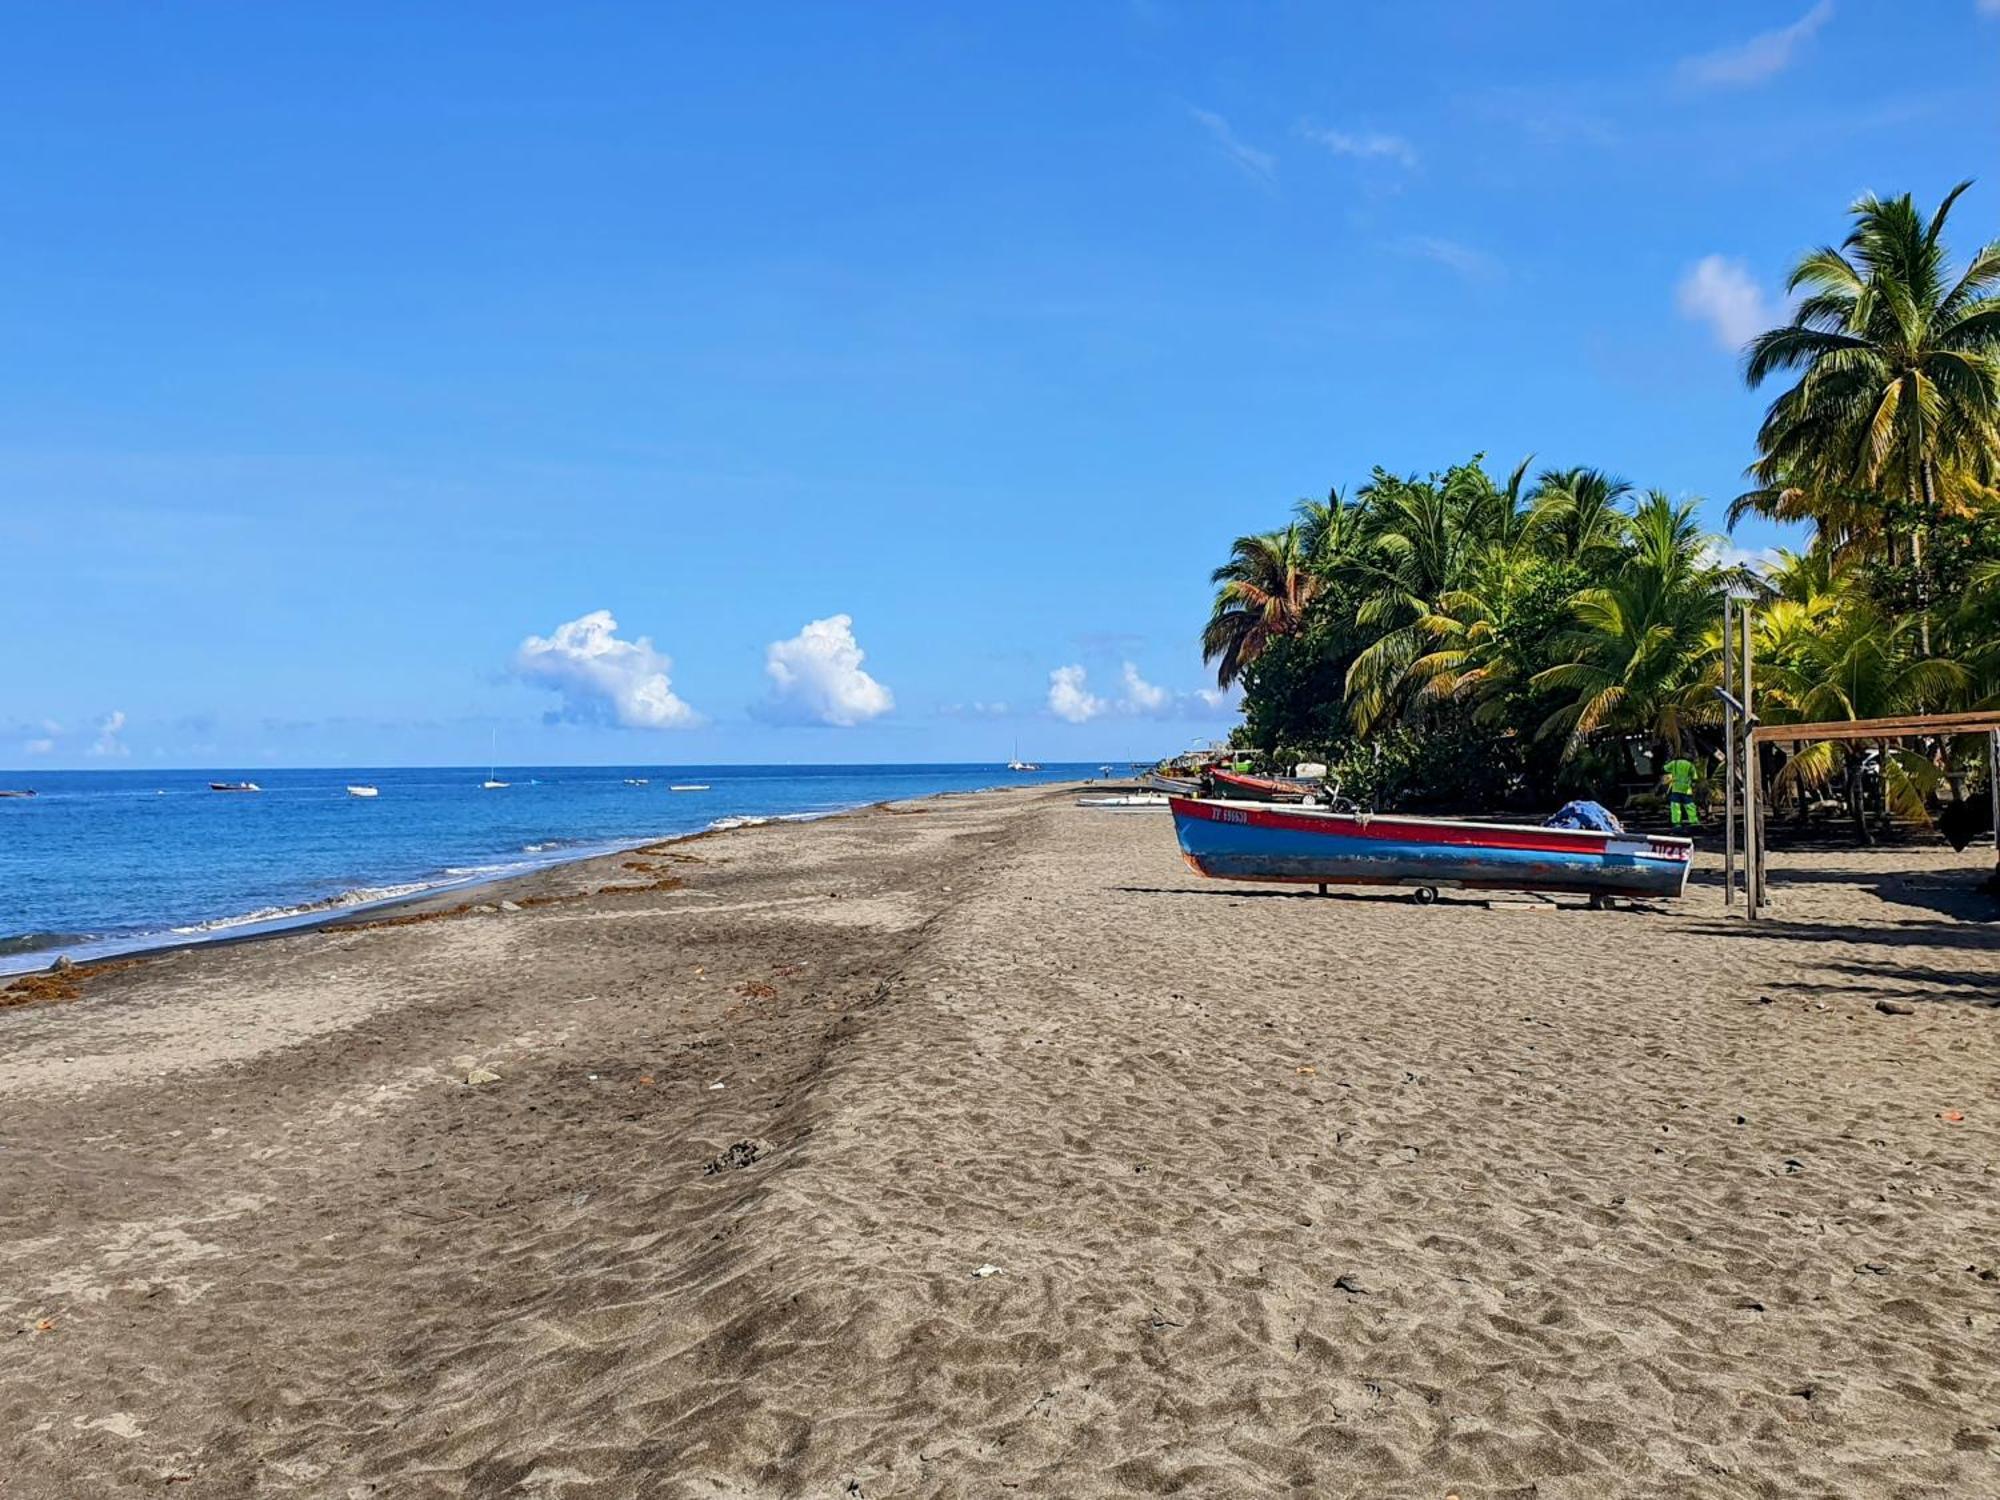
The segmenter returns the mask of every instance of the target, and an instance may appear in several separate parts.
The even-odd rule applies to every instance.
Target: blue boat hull
[[[1683,893],[1691,864],[1691,843],[1686,840],[1401,817],[1379,818],[1265,804],[1175,798],[1172,802],[1179,845],[1191,866],[1204,875],[1228,879],[1321,884],[1363,884],[1561,892],[1633,898],[1677,897]]]

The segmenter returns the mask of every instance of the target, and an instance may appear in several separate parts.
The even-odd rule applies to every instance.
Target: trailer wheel
[[[1415,904],[1428,906],[1435,903],[1439,897],[1437,888],[1430,886],[1419,886],[1412,891],[1411,898]]]

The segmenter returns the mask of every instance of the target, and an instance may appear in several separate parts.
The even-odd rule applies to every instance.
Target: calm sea
[[[148,771],[4,773],[0,785],[35,788],[35,798],[0,799],[0,973],[45,967],[58,952],[81,959],[176,942],[292,926],[345,910],[750,819],[807,818],[887,799],[1092,776],[1098,766],[1050,765],[1039,773],[1011,774],[996,765],[500,767],[505,790],[483,790],[486,768]],[[258,793],[213,793],[211,781],[255,781]],[[348,784],[374,785],[380,794],[367,800],[347,794]],[[674,784],[705,786],[706,790],[672,791]]]

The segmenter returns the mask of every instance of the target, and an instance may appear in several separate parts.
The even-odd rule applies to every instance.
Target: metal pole
[[[1735,844],[1737,728],[1735,711],[1725,700],[1725,798],[1724,821],[1725,843],[1725,906],[1733,906],[1735,897]],[[1722,684],[1725,694],[1731,693],[1733,676],[1732,661],[1734,612],[1732,599],[1726,592],[1723,601],[1723,634],[1721,658]]]
[[[1989,795],[1993,817],[1995,844],[1995,869],[1993,877],[1994,888],[2000,891],[2000,728],[1989,732],[1989,760],[1988,771]]]
[[[1760,770],[1754,735],[1754,714],[1752,661],[1753,641],[1753,613],[1746,600],[1740,613],[1741,655],[1741,695],[1744,711],[1743,756],[1744,855],[1746,911],[1749,919],[1755,919],[1763,902],[1763,845],[1757,811]]]

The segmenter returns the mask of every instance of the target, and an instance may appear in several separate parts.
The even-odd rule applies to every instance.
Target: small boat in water
[[[262,790],[258,783],[247,781],[239,782],[209,782],[209,789],[213,792],[238,793],[256,793]]]
[[[33,789],[0,789],[0,798],[32,798],[38,795],[37,791]]]
[[[624,784],[631,786],[645,786],[650,784],[650,778],[633,778],[629,777],[624,779]]]
[[[1590,896],[1596,904],[1608,898],[1679,897],[1684,891],[1691,864],[1692,840],[1581,829],[1379,814],[1238,800],[1174,797],[1171,802],[1178,841],[1188,865],[1204,876],[1247,881],[1408,886],[1420,902],[1434,900],[1439,888],[1577,893]]]
[[[379,789],[372,785],[348,785],[345,789],[349,796],[359,798],[376,798],[379,794]]]
[[[689,783],[687,784],[670,784],[669,790],[675,792],[698,792],[710,790],[709,784],[697,783]]]

